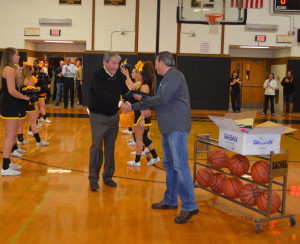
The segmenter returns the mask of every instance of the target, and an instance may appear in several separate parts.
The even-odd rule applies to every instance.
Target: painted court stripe
[[[38,204],[35,208],[32,213],[26,221],[19,231],[15,236],[10,243],[17,243],[19,239],[26,229],[27,227],[30,223],[40,208],[41,206],[48,197],[49,196],[49,192],[47,192],[44,196],[43,198]]]

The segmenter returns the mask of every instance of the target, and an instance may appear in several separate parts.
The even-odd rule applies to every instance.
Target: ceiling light
[[[50,43],[74,43],[74,41],[65,41],[51,40],[46,40],[43,42]]]
[[[271,47],[265,46],[240,46],[240,48],[252,48],[256,49],[254,48],[259,49],[267,49]]]

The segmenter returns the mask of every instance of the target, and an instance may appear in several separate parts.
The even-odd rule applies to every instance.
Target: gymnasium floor
[[[161,200],[165,189],[165,174],[161,161],[155,166],[147,166],[145,157],[141,167],[128,167],[126,162],[135,158],[129,154],[136,149],[125,145],[130,136],[119,133],[116,143],[116,170],[114,179],[118,184],[118,188],[110,188],[100,183],[100,189],[99,193],[90,191],[88,180],[88,169],[89,149],[91,142],[91,133],[85,107],[70,109],[48,107],[47,111],[52,124],[43,126],[40,131],[41,137],[51,143],[46,147],[36,147],[34,138],[25,134],[25,138],[29,141],[29,145],[21,147],[28,152],[21,158],[12,160],[23,167],[21,176],[15,177],[0,177],[0,243],[147,243],[233,243],[300,243],[300,231],[298,225],[291,227],[288,218],[262,223],[260,233],[256,235],[254,220],[263,216],[198,188],[195,189],[195,199],[199,207],[200,213],[191,219],[187,224],[179,225],[172,222],[180,210],[154,210],[150,208],[151,204]],[[282,151],[289,149],[289,162],[286,204],[286,213],[295,212],[297,221],[300,210],[300,152],[300,130],[290,135],[282,135]],[[192,129],[189,139],[189,161],[192,170],[193,160],[193,142],[195,134],[204,134],[209,132],[212,138],[217,138],[218,128],[207,118],[207,114],[224,116],[225,111],[192,111]],[[291,125],[293,128],[300,129],[300,115],[296,114],[291,118],[284,118],[278,114],[273,120],[274,122]],[[153,120],[151,135],[159,155],[162,159],[161,138],[157,126],[156,120]],[[255,123],[261,123],[269,118],[258,114]],[[1,143],[3,138],[3,121],[0,120],[0,137]],[[251,163],[255,163],[255,157],[250,157]],[[27,129],[27,121],[23,127]]]

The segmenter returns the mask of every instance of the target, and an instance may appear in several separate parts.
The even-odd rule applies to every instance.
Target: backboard
[[[221,24],[236,25],[242,25],[246,24],[247,13],[247,9],[240,7],[231,7],[232,1],[228,0],[204,0],[206,1],[198,0],[178,0],[177,19],[177,23],[191,23],[208,24],[206,14],[213,13],[223,14],[224,16],[222,20],[221,19]]]

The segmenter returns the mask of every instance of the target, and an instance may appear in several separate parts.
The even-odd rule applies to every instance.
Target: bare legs
[[[13,146],[16,142],[16,139],[17,133],[19,126],[19,120],[7,119],[5,119],[4,122],[4,130],[3,149],[3,158],[10,158],[11,151]]]

